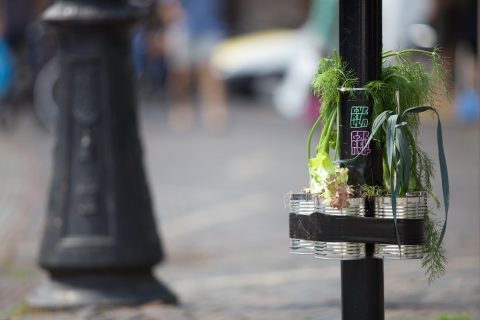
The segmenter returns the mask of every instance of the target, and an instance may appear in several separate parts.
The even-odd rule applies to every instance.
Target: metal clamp
[[[397,244],[393,219],[366,217],[344,216],[336,216],[315,212],[310,215],[298,215],[291,212],[289,217],[290,233],[290,238],[301,239],[312,241],[339,242],[374,243],[375,244]],[[401,245],[423,245],[424,241],[424,224],[423,219],[398,219],[397,222]]]

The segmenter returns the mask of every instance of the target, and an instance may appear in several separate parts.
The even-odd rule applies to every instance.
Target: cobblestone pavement
[[[304,158],[307,129],[304,123],[282,119],[268,106],[238,101],[232,108],[230,128],[225,134],[210,134],[198,124],[190,133],[174,133],[167,126],[164,110],[151,104],[142,107],[142,128],[146,157],[146,164],[160,232],[168,255],[167,260],[156,269],[156,274],[178,294],[182,303],[178,308],[153,303],[138,307],[88,308],[54,313],[28,309],[22,301],[44,275],[36,266],[35,261],[45,211],[51,165],[52,137],[40,129],[33,119],[25,115],[12,132],[0,132],[0,319],[153,319],[183,320],[248,319],[340,319],[340,270],[338,261],[315,260],[310,256],[295,256],[288,254],[288,221],[283,197],[287,192],[299,190],[307,181],[306,163]],[[466,126],[449,119],[444,125],[446,150],[451,182],[451,213],[446,239],[449,261],[446,276],[429,286],[417,261],[385,261],[385,295],[387,319],[433,319],[442,314],[468,314],[480,320],[480,172],[480,130],[478,125]],[[425,126],[421,136],[425,147],[433,156],[436,152],[434,121]]]

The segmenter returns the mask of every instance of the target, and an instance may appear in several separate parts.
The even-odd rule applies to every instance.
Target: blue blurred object
[[[137,76],[141,76],[145,71],[146,66],[147,44],[146,46],[147,38],[147,33],[146,26],[142,25],[135,29],[132,38],[132,47],[131,45],[133,62],[135,73],[136,71]]]
[[[190,36],[194,38],[198,36],[201,36],[212,33],[217,34],[220,36],[225,36],[227,29],[226,23],[223,17],[225,9],[226,1],[220,0],[180,0],[187,14],[187,22]]]
[[[11,88],[13,82],[14,72],[14,68],[13,61],[8,45],[4,39],[0,39],[0,99],[4,99],[8,94]]]
[[[480,119],[480,94],[473,88],[468,88],[462,90],[458,95],[456,100],[457,114],[460,119],[464,122],[473,122]]]

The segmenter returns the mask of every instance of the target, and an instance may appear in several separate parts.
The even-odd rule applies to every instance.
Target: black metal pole
[[[381,76],[382,14],[382,5],[381,0],[340,0],[339,14],[340,30],[340,54],[358,79],[357,87],[361,88],[369,81],[377,79]],[[362,260],[346,261],[341,261],[342,297],[342,316],[344,320],[384,320],[383,260],[372,258],[373,245],[367,243],[367,258]],[[371,132],[372,112],[372,106],[361,90],[355,91],[356,97],[352,98],[344,94],[341,103],[341,157],[345,159],[354,157],[361,148]],[[372,144],[355,163],[349,166],[349,182],[356,186],[364,184],[373,185],[382,185],[382,172],[381,151]],[[368,217],[373,215],[373,206],[370,202],[366,209]],[[367,121],[352,121],[355,118]]]
[[[48,272],[48,279],[29,299],[30,304],[37,307],[58,308],[96,304],[131,304],[157,300],[169,303],[176,303],[176,296],[152,275],[152,267],[163,259],[163,252],[152,209],[150,196],[143,165],[141,144],[137,128],[133,77],[130,49],[129,27],[139,16],[139,12],[124,0],[59,0],[45,12],[44,19],[55,27],[58,34],[61,71],[58,90],[59,120],[57,128],[53,178],[50,193],[49,209],[39,257],[39,265]]]

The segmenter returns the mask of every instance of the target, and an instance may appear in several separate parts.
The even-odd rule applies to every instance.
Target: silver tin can
[[[428,210],[427,201],[427,196],[425,192],[415,192],[413,193],[407,193],[405,197],[400,197],[396,199],[397,219],[423,219]],[[387,244],[376,244],[375,249],[374,256],[378,258],[389,259],[423,259],[423,245],[407,245]],[[382,218],[393,219],[392,201],[390,197],[377,197],[375,200],[375,217]]]
[[[323,259],[352,260],[363,259],[366,255],[365,243],[339,242],[330,242],[316,241],[314,246],[315,250],[315,257]],[[349,199],[349,207],[342,209],[336,209],[324,203],[324,199],[320,197],[315,197],[315,207],[318,212],[330,215],[349,216],[365,216],[364,198],[353,198]]]
[[[289,212],[300,215],[309,215],[315,212],[315,205],[313,196],[309,193],[297,193],[290,195],[289,206]],[[297,254],[314,254],[314,241],[310,241],[301,239],[290,238],[290,253]]]

